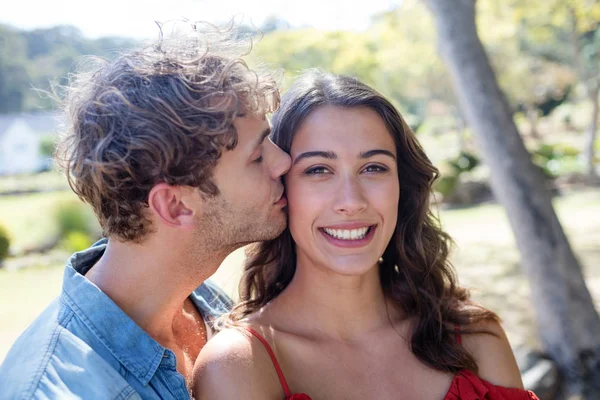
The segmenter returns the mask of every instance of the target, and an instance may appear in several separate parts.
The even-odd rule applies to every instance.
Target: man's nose
[[[287,173],[291,166],[291,159],[289,155],[272,142],[269,137],[266,142],[265,145],[268,151],[265,151],[267,159],[266,160],[268,163],[272,179],[276,179]]]

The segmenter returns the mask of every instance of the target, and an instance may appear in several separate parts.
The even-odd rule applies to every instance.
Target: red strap
[[[273,351],[271,347],[265,339],[256,331],[249,327],[245,327],[245,329],[258,339],[263,344],[267,351],[272,361],[277,373],[284,392],[286,397],[290,397],[292,395],[288,385],[286,381],[280,366]]]

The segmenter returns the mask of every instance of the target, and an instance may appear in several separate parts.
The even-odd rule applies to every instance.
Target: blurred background
[[[226,22],[233,17],[241,26],[239,35],[250,34],[257,28],[265,35],[256,39],[249,63],[285,70],[282,80],[284,90],[303,69],[317,67],[331,72],[355,76],[378,89],[395,103],[442,174],[435,187],[441,223],[457,242],[452,257],[462,285],[472,287],[475,298],[501,316],[513,348],[540,348],[528,281],[520,267],[522,260],[504,210],[491,193],[488,167],[482,160],[477,141],[458,106],[447,69],[438,54],[435,26],[430,12],[420,0],[374,0],[359,2],[305,0],[301,2],[227,0],[222,2],[193,0],[154,1],[128,1],[106,0],[93,6],[80,1],[15,1],[0,14],[0,266],[0,362],[15,338],[60,291],[64,262],[71,252],[87,247],[101,235],[92,212],[71,193],[65,179],[53,167],[52,156],[60,117],[50,96],[44,93],[54,85],[65,84],[83,54],[111,58],[118,52],[157,37],[156,22],[182,18]],[[597,3],[584,0],[515,0],[507,1],[479,0],[476,19],[479,32],[499,84],[509,102],[515,124],[550,195],[563,228],[583,270],[596,310],[600,304],[600,191],[597,178],[600,159],[600,141],[596,140],[599,94],[600,12]],[[235,298],[243,254],[240,250],[229,257],[213,279]]]

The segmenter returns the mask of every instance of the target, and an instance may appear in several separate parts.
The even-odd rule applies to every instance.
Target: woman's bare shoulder
[[[470,329],[489,333],[462,334],[462,340],[463,346],[474,358],[479,369],[478,373],[479,377],[495,385],[511,388],[523,388],[520,372],[510,345],[505,332],[499,322],[491,320],[480,322],[470,327]]]
[[[251,399],[281,399],[278,379],[271,361],[267,352],[258,340],[254,340],[249,332],[243,329],[233,328],[228,328],[215,335],[203,348],[196,362],[194,370],[194,398],[199,399],[209,399],[213,400],[237,398]],[[272,369],[272,373],[265,373]]]
[[[196,363],[196,369],[201,368],[205,368],[213,366],[228,366],[229,364],[236,365],[244,361],[250,361],[252,353],[252,345],[250,339],[242,329],[228,328],[217,333],[203,348]]]

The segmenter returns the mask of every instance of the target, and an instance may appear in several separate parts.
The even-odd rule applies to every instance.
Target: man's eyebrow
[[[314,157],[320,157],[330,159],[335,159],[338,157],[337,156],[334,152],[330,151],[309,151],[307,152],[301,153],[301,154],[297,156],[293,162],[293,165],[297,165],[296,164],[303,159]]]
[[[272,128],[268,127],[264,129],[265,130],[261,133],[260,137],[255,146],[255,149],[262,145],[262,144],[265,140],[270,134],[271,133],[271,129]]]
[[[359,157],[363,159],[366,159],[372,157],[376,155],[385,155],[391,157],[396,162],[396,158],[393,153],[387,150],[381,149],[374,149],[372,150],[371,150],[360,153]]]

